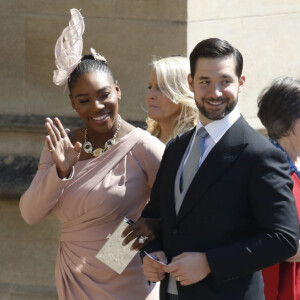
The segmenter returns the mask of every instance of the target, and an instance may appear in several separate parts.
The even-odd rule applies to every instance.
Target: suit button
[[[178,231],[176,228],[172,230],[173,235],[175,235],[179,232]]]

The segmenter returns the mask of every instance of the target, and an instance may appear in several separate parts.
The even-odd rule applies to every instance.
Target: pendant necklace
[[[95,157],[97,157],[101,155],[112,147],[116,142],[116,138],[120,129],[122,121],[122,119],[120,115],[118,115],[118,119],[119,117],[117,128],[112,138],[106,141],[104,148],[96,148],[94,151],[93,148],[92,144],[89,140],[88,142],[88,136],[87,129],[85,129],[84,143],[83,146],[84,151],[89,154],[90,153]]]

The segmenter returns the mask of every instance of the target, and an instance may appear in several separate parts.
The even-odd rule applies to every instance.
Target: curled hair
[[[300,81],[289,77],[281,77],[274,80],[270,86],[263,90],[258,99],[258,116],[262,123],[266,128],[270,138],[277,140],[284,136],[288,136],[293,129],[296,119],[300,118]]]
[[[85,55],[81,60],[81,61],[74,70],[71,74],[68,81],[68,87],[71,94],[72,91],[82,74],[86,73],[95,72],[97,71],[106,73],[107,75],[111,77],[113,81],[115,81],[112,72],[105,61],[101,60],[95,60],[93,56],[94,55]]]
[[[153,71],[156,71],[157,80],[159,89],[173,102],[178,105],[181,104],[181,111],[176,119],[174,127],[168,139],[174,138],[177,135],[186,131],[192,128],[196,125],[198,114],[198,110],[194,99],[193,94],[189,88],[188,79],[188,74],[190,73],[188,59],[185,57],[173,56],[152,61]],[[151,118],[147,118],[147,131],[156,136],[160,135],[161,129],[159,123]]]
[[[194,77],[196,69],[196,63],[199,58],[227,58],[233,56],[235,60],[236,64],[235,69],[236,75],[240,78],[243,68],[243,59],[242,55],[239,50],[235,48],[226,41],[216,38],[212,38],[201,41],[197,44],[193,50],[190,55],[190,60],[191,76]]]

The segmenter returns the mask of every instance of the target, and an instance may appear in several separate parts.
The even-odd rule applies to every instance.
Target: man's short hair
[[[270,86],[263,90],[258,99],[258,116],[265,127],[266,127],[269,137],[276,140],[284,136],[288,136],[293,128],[295,122],[300,116],[300,81],[289,77],[281,77],[274,80]]]
[[[216,38],[212,38],[201,41],[197,44],[193,50],[190,55],[190,66],[192,79],[194,77],[196,69],[196,63],[199,58],[227,58],[233,56],[235,60],[236,64],[236,68],[235,69],[236,75],[240,78],[243,68],[243,58],[241,53],[237,49],[230,45],[227,41]]]

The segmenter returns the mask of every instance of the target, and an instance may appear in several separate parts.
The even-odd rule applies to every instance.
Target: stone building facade
[[[296,0],[251,0],[247,1],[229,0],[208,1],[204,0],[70,0],[63,1],[53,0],[0,0],[0,26],[1,30],[0,49],[0,226],[0,299],[57,299],[54,280],[54,268],[56,252],[58,247],[60,226],[57,220],[51,215],[38,225],[29,226],[21,219],[18,207],[18,199],[30,182],[35,171],[39,155],[44,142],[45,132],[43,125],[45,116],[60,116],[67,128],[77,127],[80,122],[76,117],[70,105],[67,92],[52,83],[52,72],[55,68],[53,51],[56,40],[69,20],[71,7],[80,8],[85,19],[86,29],[83,37],[85,54],[92,47],[105,56],[122,89],[121,112],[123,118],[132,122],[144,122],[146,114],[144,103],[152,58],[179,54],[188,55],[198,41],[210,37],[219,37],[227,40],[241,51],[244,57],[245,88],[239,99],[240,110],[252,126],[258,130],[264,131],[256,116],[256,100],[260,91],[276,77],[286,75],[300,78],[300,41],[298,37],[300,30],[300,2]]]

